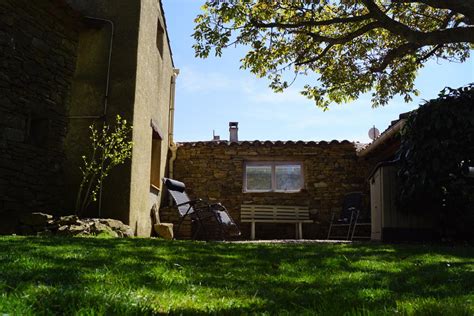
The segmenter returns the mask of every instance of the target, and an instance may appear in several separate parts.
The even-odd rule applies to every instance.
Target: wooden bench
[[[245,204],[241,206],[241,222],[247,222],[251,223],[251,240],[255,240],[255,223],[294,223],[296,226],[296,239],[302,239],[302,223],[311,223],[314,221],[309,218],[309,212],[308,207],[296,206],[261,205],[255,205]]]

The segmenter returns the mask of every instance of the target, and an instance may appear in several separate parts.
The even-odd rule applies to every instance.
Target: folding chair
[[[351,239],[352,241],[354,238],[359,239],[371,239],[370,231],[371,223],[370,216],[364,217],[360,215],[363,215],[360,210],[357,210],[355,214],[354,225],[352,230]],[[357,226],[358,227],[365,227],[369,226],[369,235],[356,235]]]
[[[347,240],[352,239],[353,231],[351,236],[351,231],[352,225],[356,223],[358,218],[362,203],[362,198],[363,194],[360,192],[351,192],[344,196],[342,209],[337,219],[335,213],[333,213],[331,219],[327,239],[334,238],[345,239]],[[330,234],[335,226],[339,232],[347,229],[347,233],[335,236]]]
[[[225,207],[220,203],[216,203],[212,204],[200,199],[191,200],[185,191],[185,184],[179,181],[167,178],[163,178],[163,182],[171,196],[175,202],[180,216],[176,231],[176,236],[178,236],[179,230],[185,218],[189,216],[192,222],[198,225],[193,235],[193,239],[196,239],[200,230],[202,229],[208,240],[208,233],[204,222],[214,219],[220,230],[221,238],[225,239],[226,236],[233,237],[240,236],[241,232],[237,225],[232,218]]]

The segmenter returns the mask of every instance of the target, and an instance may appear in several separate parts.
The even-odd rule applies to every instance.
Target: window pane
[[[246,168],[247,190],[262,190],[269,191],[272,189],[272,185],[271,166],[247,166]]]
[[[276,190],[291,191],[295,191],[300,190],[302,186],[302,182],[301,167],[300,165],[277,165],[275,169],[276,175]]]

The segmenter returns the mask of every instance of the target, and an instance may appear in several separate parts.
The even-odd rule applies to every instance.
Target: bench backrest
[[[289,221],[310,220],[308,207],[300,206],[290,206],[268,205],[255,205],[245,204],[241,206],[241,221],[285,221]]]

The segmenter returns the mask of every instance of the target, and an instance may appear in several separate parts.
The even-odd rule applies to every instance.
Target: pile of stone
[[[112,219],[86,218],[80,218],[75,215],[64,216],[55,218],[51,215],[38,212],[27,214],[21,217],[18,232],[21,235],[31,235],[50,236],[54,235],[65,236],[90,236],[105,235],[113,237],[132,237],[133,233],[132,229],[118,220]]]

